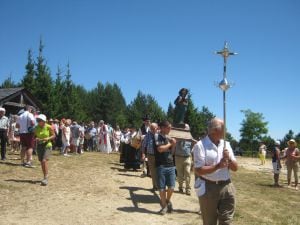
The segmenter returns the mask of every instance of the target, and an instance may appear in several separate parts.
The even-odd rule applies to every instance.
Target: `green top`
[[[47,138],[51,137],[51,133],[52,129],[50,125],[46,123],[44,127],[40,127],[38,124],[35,128],[34,131],[35,136],[40,139]],[[46,145],[46,147],[52,147],[52,142],[50,141],[48,141]]]

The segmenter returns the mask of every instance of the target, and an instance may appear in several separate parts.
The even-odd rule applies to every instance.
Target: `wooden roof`
[[[10,105],[11,106],[20,107],[20,108],[25,106],[26,105],[30,105],[36,108],[36,109],[40,109],[42,106],[40,102],[26,89],[24,87],[20,87],[18,88],[0,88],[0,106]],[[16,103],[15,99],[19,96],[21,96],[24,98],[24,102],[18,101]]]

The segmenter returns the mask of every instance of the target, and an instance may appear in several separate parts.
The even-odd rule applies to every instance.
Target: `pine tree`
[[[204,135],[206,134],[208,121],[215,117],[213,113],[209,111],[209,109],[208,108],[203,106],[200,112],[194,105],[191,94],[189,94],[189,99],[187,111],[185,118],[185,123],[189,124],[191,131],[192,136],[196,139],[198,139]]]
[[[64,108],[63,110],[61,98],[63,97],[63,92],[62,94],[63,89],[62,78],[62,72],[60,67],[58,66],[56,74],[56,78],[53,85],[51,96],[51,114],[50,116],[54,118],[62,118],[63,116]]]
[[[20,84],[15,83],[12,78],[12,75],[10,74],[7,79],[4,80],[0,86],[0,88],[15,88],[20,86]]]
[[[36,76],[35,69],[35,65],[32,54],[32,50],[30,49],[28,50],[27,59],[27,63],[25,67],[26,71],[26,72],[21,82],[21,85],[31,92],[31,93],[35,95],[36,91],[35,80],[35,74]]]
[[[35,76],[36,77],[35,84],[36,91],[34,93],[35,95],[42,104],[44,113],[48,115],[49,113],[50,115],[49,108],[51,108],[51,100],[50,95],[52,92],[52,79],[50,73],[50,71],[43,56],[43,52],[44,46],[42,42],[42,40],[40,40],[39,49],[39,54],[37,58]]]
[[[154,97],[150,95],[145,95],[140,90],[137,94],[136,98],[128,105],[127,109],[127,113],[128,121],[129,125],[132,125],[137,128],[141,126],[142,122],[142,118],[147,115],[150,116],[151,120],[157,122],[166,119],[166,115],[162,108],[160,107]]]
[[[173,123],[174,117],[174,108],[171,102],[170,102],[168,106],[167,114],[167,118],[169,122]]]

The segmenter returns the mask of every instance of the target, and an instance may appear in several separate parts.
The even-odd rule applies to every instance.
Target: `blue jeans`
[[[168,167],[160,166],[156,168],[157,172],[157,182],[158,188],[160,191],[164,191],[166,188],[167,187],[170,189],[174,189],[175,187],[175,182],[176,178],[175,171],[175,166],[173,167]]]

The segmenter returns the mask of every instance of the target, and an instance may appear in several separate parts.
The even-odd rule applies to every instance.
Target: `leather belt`
[[[201,176],[200,177],[201,179],[206,181],[207,182],[211,184],[221,185],[225,185],[231,183],[231,179],[226,180],[214,181],[209,180]]]

